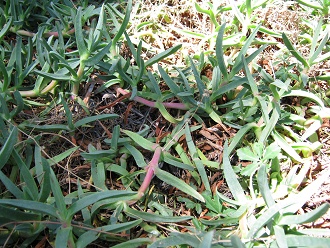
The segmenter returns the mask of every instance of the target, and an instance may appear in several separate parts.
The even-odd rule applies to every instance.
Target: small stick
[[[120,102],[125,99],[129,98],[131,96],[131,92],[128,93],[120,97],[113,102],[105,106],[98,107],[97,110],[102,110],[108,108],[110,108],[114,106],[119,102]]]

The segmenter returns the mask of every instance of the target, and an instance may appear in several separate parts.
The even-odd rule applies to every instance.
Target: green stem
[[[40,91],[42,92],[40,92],[36,90],[20,91],[19,91],[22,97],[38,97],[38,96],[47,94],[49,92],[57,86],[58,82],[57,80],[52,80],[45,88]]]
[[[77,72],[77,77],[73,80],[72,93],[72,98],[74,98],[75,99],[78,94],[79,90],[79,87],[84,75],[85,63],[85,61],[84,60],[80,60],[80,65]]]
[[[47,93],[52,90],[57,86],[58,82],[57,80],[52,80],[50,84],[49,84],[41,91],[41,95],[43,95]]]
[[[10,31],[23,36],[34,37],[35,35],[36,34],[25,30],[19,30],[15,31],[12,27],[10,30]]]

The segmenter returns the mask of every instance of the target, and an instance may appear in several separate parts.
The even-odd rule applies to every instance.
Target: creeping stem
[[[142,183],[138,191],[138,199],[140,199],[145,193],[145,192],[149,186],[154,175],[155,170],[158,166],[158,165],[162,151],[162,148],[159,146],[157,146],[154,152],[152,159],[146,168],[147,172],[143,182]]]
[[[164,107],[169,108],[183,110],[189,110],[190,108],[191,107],[183,103],[172,103],[164,102],[166,103],[161,103]],[[138,96],[136,96],[132,99],[135,101],[143,104],[149,107],[156,108],[156,102],[148,100]],[[118,93],[122,94],[123,95],[130,94],[127,91],[119,87],[116,88],[116,89]]]
[[[31,37],[33,37],[37,34],[32,32],[24,30],[15,30],[14,28],[10,28],[9,30],[14,33],[24,36]],[[45,37],[51,37],[49,36],[59,37],[59,36],[58,32],[46,32],[42,35]],[[75,32],[75,30],[74,28],[67,31],[63,31],[62,34],[62,35],[66,37],[69,36]]]

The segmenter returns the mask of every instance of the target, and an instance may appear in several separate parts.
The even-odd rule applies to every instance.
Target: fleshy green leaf
[[[89,52],[87,49],[84,38],[83,31],[84,30],[82,26],[82,9],[80,8],[78,8],[74,23],[75,29],[76,42],[78,50],[80,56],[83,60],[87,59],[88,54]]]
[[[232,243],[233,247],[238,248],[246,248],[246,247],[243,242],[242,242],[238,236],[234,235],[233,236],[232,235],[230,239],[231,241],[231,245]]]
[[[229,150],[227,140],[224,146],[223,157],[223,170],[226,181],[235,199],[236,200],[242,202],[243,205],[247,200],[246,195],[245,197],[244,191],[238,180],[236,175],[230,163],[229,156]]]
[[[136,192],[121,190],[123,191],[111,190],[109,191],[105,191],[93,193],[86,196],[73,203],[69,208],[68,211],[68,216],[72,216],[78,212],[79,211],[88,206],[100,201],[104,199],[109,199],[109,203],[111,199],[118,199],[115,201],[119,201],[126,198],[127,197],[133,197],[136,193]]]
[[[223,76],[225,81],[229,80],[228,79],[228,74],[225,60],[224,56],[223,45],[224,34],[225,28],[225,23],[221,25],[216,41],[216,56],[218,61],[218,65]]]
[[[274,133],[273,131],[272,135],[275,141],[278,145],[280,147],[281,147],[284,152],[285,152],[294,159],[299,162],[303,162],[302,158],[299,155],[286,141],[279,133],[274,130]]]
[[[69,64],[66,59],[61,56],[60,54],[55,51],[52,51],[48,54],[53,57],[57,60],[70,72],[73,77],[77,77],[77,74],[75,70],[73,69],[76,69],[71,67],[73,66]]]
[[[11,18],[10,16],[7,22],[2,28],[0,32],[0,42],[4,36],[10,28],[12,24],[13,20],[12,16]]]
[[[167,172],[158,168],[155,169],[155,174],[158,178],[167,183],[177,188],[181,191],[193,197],[202,202],[205,202],[204,198],[200,195],[197,191],[187,184],[182,180]]]
[[[275,143],[273,143],[266,147],[265,151],[264,149],[263,160],[273,159],[277,157],[281,150],[279,146],[274,142]]]
[[[3,184],[9,192],[13,194],[17,199],[23,199],[24,196],[22,191],[5,175],[1,170],[0,173],[0,179]]]
[[[112,248],[137,248],[145,246],[154,242],[152,239],[148,238],[136,238],[138,239],[133,239],[122,243],[117,245],[112,246]]]
[[[161,75],[165,82],[169,87],[174,94],[176,94],[180,93],[180,89],[179,88],[169,76],[161,66],[158,66],[158,69]]]
[[[70,236],[72,236],[72,226],[65,227],[61,226],[57,231],[56,237],[55,240],[55,246],[58,247],[65,246],[66,248],[69,244]]]
[[[297,96],[309,98],[310,99],[317,103],[320,107],[324,108],[325,107],[323,101],[318,97],[314,94],[310,92],[301,90],[291,90],[283,95],[283,97],[293,96]]]
[[[321,238],[308,236],[292,235],[286,235],[286,237],[287,243],[289,247],[330,247],[330,239],[328,238]]]
[[[109,44],[102,49],[103,50],[98,51],[95,55],[91,57],[86,60],[85,61],[85,65],[88,66],[93,66],[97,65],[97,64],[109,51],[109,49],[111,45],[111,43],[109,43]]]
[[[85,247],[89,244],[98,239],[100,235],[106,233],[104,232],[114,233],[123,232],[131,229],[135,227],[141,223],[142,221],[141,219],[137,219],[139,220],[130,221],[123,223],[114,224],[102,226],[86,232],[81,235],[77,241],[76,244],[77,247]]]
[[[253,238],[264,225],[271,221],[274,216],[279,213],[279,211],[288,206],[292,205],[294,202],[288,200],[284,200],[275,204],[270,207],[258,217],[256,221],[253,224],[250,229],[247,237],[249,238]]]
[[[309,64],[308,63],[304,58],[296,49],[292,44],[289,39],[286,35],[287,34],[283,33],[282,36],[283,41],[290,53],[299,61],[303,64],[305,68],[309,68]]]
[[[51,187],[55,201],[56,207],[56,214],[57,212],[59,216],[60,214],[61,219],[65,219],[67,215],[67,210],[65,200],[60,186],[56,176],[53,170],[50,170],[50,173]]]
[[[176,123],[180,120],[175,119],[167,110],[162,103],[156,102],[155,105],[155,107],[157,107],[164,118],[171,123],[177,124]]]
[[[200,73],[198,72],[196,67],[192,59],[189,57],[190,62],[193,73],[196,81],[199,92],[200,99],[203,99],[203,95],[206,88],[203,82],[200,77]]]
[[[107,188],[105,184],[106,180],[105,167],[103,162],[102,161],[98,162],[95,161],[97,160],[92,160],[91,165],[91,174],[94,185],[98,188],[103,190],[107,190]]]
[[[151,66],[152,65],[168,57],[178,51],[182,46],[180,43],[179,45],[177,45],[168,49],[167,50],[160,53],[156,55],[152,58],[145,62],[145,67]]]
[[[313,222],[320,218],[321,217],[329,210],[330,206],[327,202],[319,207],[309,212],[299,215],[285,215],[282,217],[281,218],[278,224],[281,225],[294,225],[308,223]]]
[[[212,244],[213,237],[214,233],[214,231],[211,231],[207,232],[207,233],[203,235],[201,242],[197,247],[200,248],[211,248]]]
[[[274,231],[276,239],[276,244],[277,242],[278,247],[284,248],[288,248],[288,246],[285,236],[285,232],[283,228],[283,227],[276,225],[274,227]]]
[[[1,91],[5,92],[9,86],[10,81],[9,83],[8,73],[6,69],[5,65],[1,59],[0,62],[0,70],[2,77],[3,83],[2,81],[2,86]]]
[[[235,148],[238,144],[240,142],[241,142],[244,136],[250,129],[254,127],[258,127],[259,126],[255,123],[249,123],[245,125],[236,133],[236,134],[232,139],[228,148],[228,154],[230,154]]]
[[[281,113],[280,107],[278,103],[274,103],[273,106],[274,106],[273,109],[272,115],[268,122],[267,122],[265,127],[263,129],[259,138],[259,142],[262,143],[266,142],[267,139],[271,133],[274,129],[280,116],[280,111]],[[267,110],[268,109],[264,109],[265,113]]]
[[[178,233],[172,232],[169,237],[163,238],[164,239],[159,239],[152,243],[149,247],[150,248],[158,248],[177,247],[186,247],[186,246],[183,245],[189,245],[188,247],[196,247],[196,245],[200,243],[200,240],[195,236],[190,235],[186,233]]]
[[[258,171],[257,180],[260,192],[268,207],[269,207],[275,204],[275,202],[272,196],[271,192],[269,188],[267,175],[266,166],[265,164],[262,164],[259,169]]]
[[[147,162],[146,164],[144,157],[140,151],[133,146],[129,144],[124,143],[126,144],[124,144],[125,147],[130,153],[134,158],[134,159],[136,163],[139,167],[143,168],[147,166]]]
[[[249,69],[246,61],[244,57],[242,57],[242,59],[244,67],[245,74],[247,78],[249,84],[253,95],[256,96],[257,96],[259,92],[258,91],[258,87]]]
[[[185,129],[186,139],[189,151],[192,158],[195,164],[199,174],[202,179],[202,181],[204,184],[206,190],[210,192],[211,192],[210,184],[206,173],[205,168],[201,160],[199,159],[196,147],[192,139],[191,132],[191,131],[188,125],[186,125]]]
[[[121,131],[131,138],[134,142],[143,148],[150,151],[153,151],[158,145],[144,138],[140,135],[134,132],[133,132],[126,130]]]
[[[117,43],[125,31],[129,22],[130,18],[130,16],[132,9],[132,0],[128,0],[127,2],[126,11],[123,21],[120,27],[116,33],[116,34],[112,41],[111,47],[111,51],[112,55],[117,55],[116,48]],[[114,19],[116,19],[115,17]]]
[[[30,212],[24,211],[20,211],[16,208],[9,207],[2,205],[0,205],[0,217],[2,217],[2,219],[6,218],[19,222],[29,221],[33,220],[38,219],[40,218],[40,214],[35,214]],[[4,222],[0,221],[1,224]],[[9,222],[8,224],[10,225]]]
[[[262,46],[257,50],[249,56],[245,58],[245,57],[252,42],[255,41],[255,37],[259,29],[260,25],[258,25],[249,36],[245,42],[243,46],[237,56],[234,64],[232,69],[230,73],[230,78],[232,78],[244,67],[242,59],[246,59],[247,64],[251,62],[260,52],[266,48],[266,45]]]
[[[101,121],[102,120],[114,119],[120,117],[116,114],[100,114],[102,115],[98,115],[86,117],[74,123],[74,127],[77,128],[86,124],[97,120]]]
[[[149,222],[154,222],[173,223],[186,221],[191,219],[193,217],[189,216],[180,216],[176,217],[164,216],[153,213],[144,212],[142,211],[138,211],[127,206],[124,208],[124,212],[128,215],[134,218],[137,218],[142,219]]]
[[[242,148],[241,148],[237,150],[237,154],[240,159],[240,160],[253,161],[258,161],[259,159],[259,157],[255,154],[253,152],[250,147],[244,147]]]
[[[284,213],[294,213],[300,209],[319,189],[323,183],[327,180],[328,180],[330,174],[330,170],[329,169],[325,169],[318,176],[314,181],[307,185],[307,186],[297,193],[291,193],[286,200],[286,201],[290,201],[294,204],[290,204],[290,206],[287,206],[283,212]]]
[[[49,167],[50,166],[54,165],[63,160],[67,157],[69,156],[77,150],[80,148],[78,147],[74,147],[72,148],[71,148],[67,150],[62,153],[51,158],[47,159],[47,162],[49,163]]]
[[[41,213],[46,214],[51,216],[56,217],[58,216],[57,211],[57,209],[52,206],[48,204],[35,201],[26,200],[20,199],[0,199],[0,204],[2,205],[6,205],[15,207],[19,208],[23,210],[30,210],[35,212],[36,213]]]
[[[18,136],[18,131],[17,127],[14,126],[10,132],[9,136],[8,137],[2,147],[0,151],[0,168],[1,170],[6,163],[11,155],[12,151],[14,147],[17,142]]]
[[[37,75],[38,74],[46,78],[57,80],[64,81],[69,81],[71,78],[71,76],[66,73],[68,72],[63,71],[61,72],[59,71],[55,73],[50,73],[36,70],[34,71]]]
[[[18,166],[19,167],[21,176],[26,186],[24,189],[27,191],[30,197],[30,199],[35,200],[39,199],[38,198],[38,188],[34,179],[30,172],[30,171],[26,164],[21,157],[16,149],[13,149],[12,153],[13,159],[14,157],[15,162]],[[29,154],[28,152],[27,156],[33,156],[33,154]]]

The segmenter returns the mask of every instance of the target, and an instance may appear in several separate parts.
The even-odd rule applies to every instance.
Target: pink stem
[[[19,30],[15,31],[12,27],[10,30],[10,31],[16,33],[20,35],[31,37],[34,37],[36,35],[35,33],[24,30]],[[48,32],[43,34],[44,37],[48,37],[52,36],[57,37],[59,36],[58,32]],[[74,33],[75,31],[74,27],[73,29],[71,29],[65,32],[65,31],[62,32],[63,36],[68,36]]]
[[[189,108],[190,107],[182,103],[169,103],[165,102],[167,103],[162,103],[164,107],[168,108],[184,110],[188,110]],[[155,106],[156,102],[150,101],[138,96],[136,96],[132,99],[135,101],[143,104],[150,107],[155,108]],[[120,94],[125,95],[129,93],[125,90],[119,87],[116,88],[116,89]]]
[[[44,33],[45,38],[46,37],[48,37],[52,36],[56,37],[60,36],[58,34],[58,32],[46,32],[48,33]],[[73,29],[70,30],[66,32],[62,32],[63,36],[68,36],[74,33],[75,31],[74,27]]]
[[[149,163],[146,169],[147,169],[147,172],[143,182],[140,187],[138,191],[138,199],[140,199],[145,193],[145,192],[149,186],[153,177],[155,169],[159,166],[158,165],[160,158],[162,150],[162,149],[159,145],[155,150],[152,159]]]
[[[165,106],[163,107],[170,108],[184,110],[188,110],[189,108],[188,106],[182,103],[172,103],[164,102],[166,103],[161,103]]]

